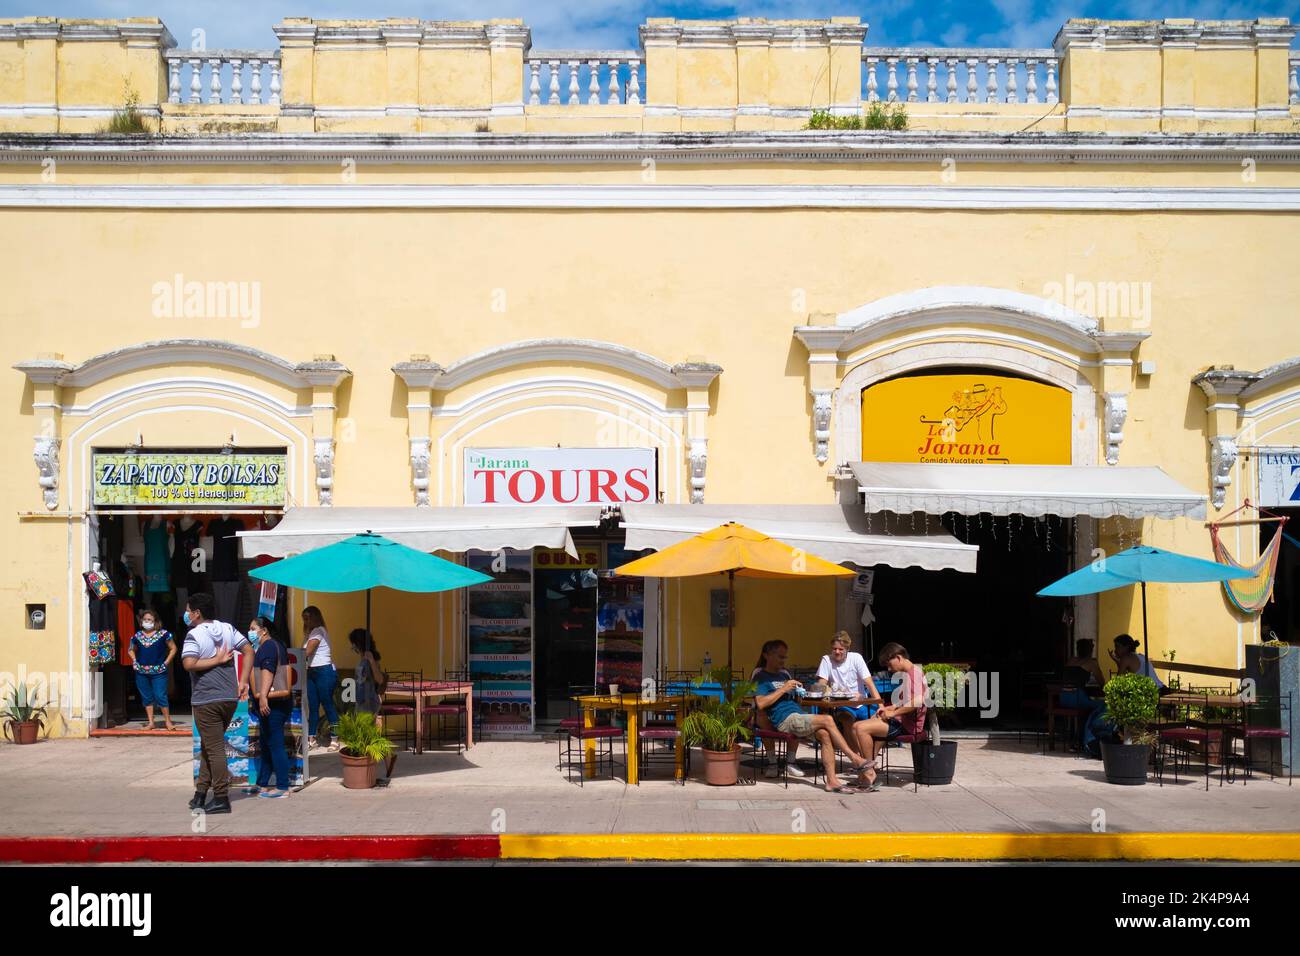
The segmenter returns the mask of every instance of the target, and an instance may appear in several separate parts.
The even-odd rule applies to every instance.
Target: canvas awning
[[[1207,499],[1178,483],[1158,467],[957,464],[931,463],[853,462],[850,466],[865,500],[865,512],[922,513],[941,515],[946,513],[1078,517],[1177,518],[1205,519]]]
[[[536,547],[565,550],[578,557],[569,529],[577,527],[598,527],[603,506],[514,507],[510,506],[468,506],[432,508],[400,507],[302,507],[290,509],[273,530],[239,532],[244,557],[263,555],[278,557],[301,553],[365,532],[372,532],[421,551],[463,552],[468,550],[529,549]]]
[[[864,568],[881,565],[899,568],[917,567],[929,570],[952,570],[975,573],[978,546],[964,544],[940,528],[932,532],[890,535],[866,533],[866,517],[858,508],[835,505],[694,505],[624,504],[621,509],[627,550],[661,549],[732,520],[822,558],[839,564],[850,563]]]

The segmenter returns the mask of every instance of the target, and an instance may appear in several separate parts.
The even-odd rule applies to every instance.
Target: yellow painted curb
[[[801,861],[835,860],[850,861],[881,860],[915,861],[934,860],[1181,860],[1300,861],[1300,833],[1215,833],[1118,833],[1114,834],[994,833],[725,834],[721,833],[668,834],[589,834],[501,835],[501,859],[754,860]]]

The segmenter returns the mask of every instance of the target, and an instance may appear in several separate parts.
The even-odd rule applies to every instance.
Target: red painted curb
[[[0,838],[0,862],[13,863],[72,864],[150,862],[198,863],[207,862],[321,861],[480,860],[501,858],[500,841],[496,835],[290,836],[265,837],[192,835],[151,837],[34,837]]]

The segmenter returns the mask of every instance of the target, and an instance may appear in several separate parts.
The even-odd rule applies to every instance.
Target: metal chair
[[[1062,704],[1061,696],[1070,692],[1081,692],[1081,688],[1072,684],[1061,682],[1048,682],[1045,686],[1047,696],[1045,709],[1047,721],[1045,740],[1046,749],[1055,751],[1056,719],[1061,717],[1065,722],[1070,742],[1069,750],[1076,750],[1081,737],[1082,721],[1086,720],[1091,713],[1091,709]]]
[[[565,728],[565,748],[561,756],[561,763],[570,784],[574,779],[574,769],[580,787],[584,785],[586,765],[586,746],[590,741],[594,746],[595,778],[599,776],[602,764],[607,764],[610,779],[614,779],[614,743],[621,739],[624,745],[624,765],[626,770],[626,758],[628,743],[624,728],[612,725],[587,727],[579,726]]]
[[[568,685],[568,715],[560,720],[556,733],[557,749],[557,759],[556,770],[562,769],[564,762],[564,746],[570,730],[583,728],[583,719],[581,708],[577,706],[576,698],[581,696],[594,695],[595,691],[594,685]]]
[[[403,749],[415,749],[415,729],[414,725],[416,711],[413,699],[408,702],[405,698],[391,703],[383,699],[382,694],[378,717],[382,723],[384,735],[395,742],[401,741]],[[422,671],[389,671],[387,685],[406,684],[418,688],[423,681]],[[395,722],[397,718],[403,718],[403,728],[400,732],[396,731]]]
[[[1226,778],[1228,762],[1225,758],[1227,735],[1223,727],[1204,720],[1190,718],[1191,704],[1178,704],[1182,709],[1183,716],[1160,724],[1156,730],[1155,767],[1158,783],[1162,786],[1166,763],[1172,766],[1175,784],[1179,781],[1179,763],[1186,769],[1191,767],[1191,757],[1199,752],[1203,762],[1205,787],[1208,792],[1211,772],[1211,744],[1217,740],[1220,746],[1221,786]],[[1205,707],[1209,706],[1208,699],[1210,691],[1206,689],[1196,690],[1188,689],[1190,693],[1203,692],[1206,697]]]
[[[1226,735],[1232,742],[1235,757],[1235,741],[1241,739],[1243,748],[1242,762],[1244,767],[1243,787],[1252,775],[1251,744],[1262,741],[1270,744],[1268,767],[1270,780],[1276,779],[1275,768],[1280,770],[1283,765],[1280,749],[1290,741],[1291,713],[1291,694],[1287,693],[1274,698],[1261,698],[1253,702],[1247,702],[1241,711],[1241,724],[1227,729]],[[1272,721],[1258,723],[1251,718],[1252,709],[1271,715],[1275,710],[1278,715],[1278,726],[1272,726]],[[1286,765],[1288,787],[1293,784],[1294,766],[1287,760]],[[1273,760],[1273,741],[1278,743],[1276,764]],[[1223,759],[1227,762],[1230,756],[1226,744]]]
[[[682,733],[677,724],[677,710],[675,706],[661,705],[657,711],[653,703],[641,711],[642,722],[639,726],[637,743],[639,768],[638,785],[646,770],[653,765],[664,764],[676,772],[676,747]],[[684,763],[682,781],[684,787],[690,769],[690,748],[684,748]]]
[[[475,739],[482,737],[482,709],[476,706],[480,696],[480,682],[472,679],[471,672],[467,669],[444,669],[444,680],[465,683],[470,683],[473,687],[470,698]]]

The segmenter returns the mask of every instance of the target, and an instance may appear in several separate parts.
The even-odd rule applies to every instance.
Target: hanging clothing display
[[[172,587],[178,591],[182,590],[192,593],[203,590],[201,573],[194,570],[195,552],[199,550],[203,526],[195,520],[188,528],[184,526],[187,519],[182,519],[174,525],[174,544],[171,560]]]
[[[156,525],[152,523],[146,525],[143,530],[145,550],[145,590],[151,593],[171,590],[170,574],[171,556],[168,551],[169,539],[168,527],[166,521],[159,521]]]
[[[96,570],[83,574],[86,583],[89,605],[88,661],[92,665],[104,665],[116,659],[116,600],[112,585],[107,575]]]

